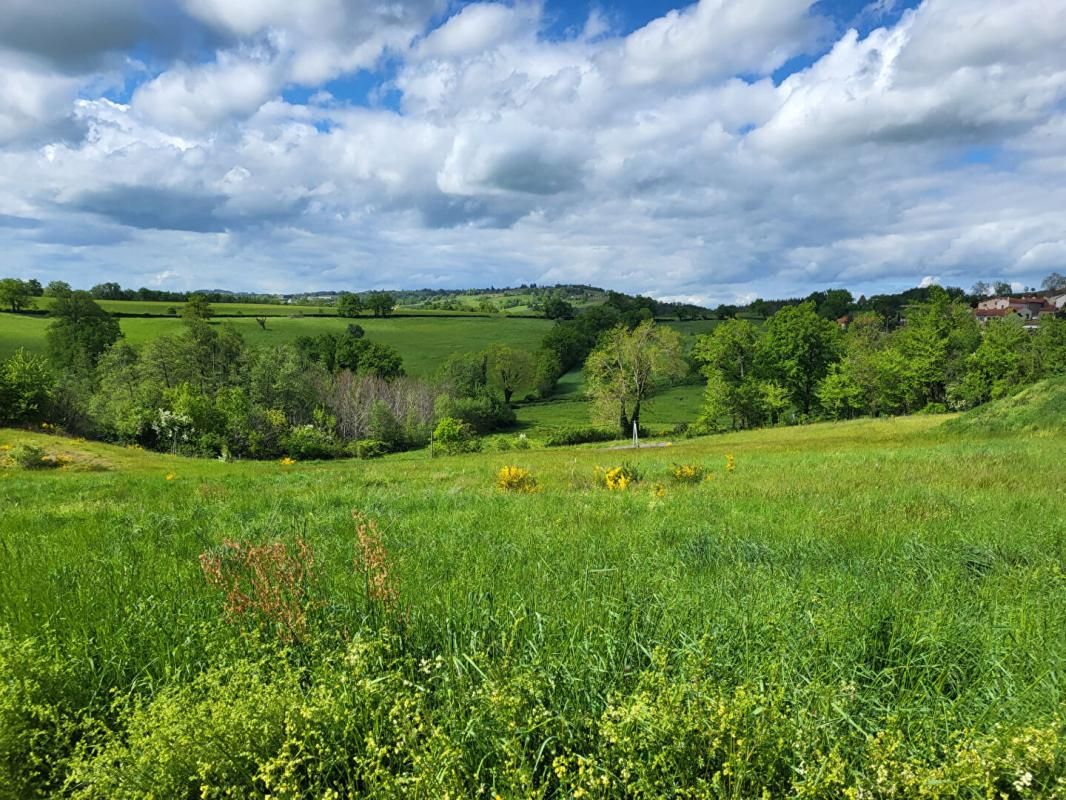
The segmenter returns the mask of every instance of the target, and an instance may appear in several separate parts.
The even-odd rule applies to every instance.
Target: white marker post
[[[633,446],[638,449],[640,445],[639,443],[638,424],[635,420],[633,423]]]

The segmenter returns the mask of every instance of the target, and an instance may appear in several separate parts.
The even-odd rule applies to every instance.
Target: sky
[[[424,0],[5,0],[0,26],[0,274],[87,286],[104,281],[174,290],[209,288],[273,292],[582,283],[707,305],[800,295],[838,285],[866,294],[932,283],[965,286],[998,278],[1029,287],[1066,264],[1066,0],[704,0],[685,6],[665,0],[523,0],[470,3]]]

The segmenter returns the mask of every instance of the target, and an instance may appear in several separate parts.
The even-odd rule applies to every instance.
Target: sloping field
[[[1066,427],[1066,376],[1043,380],[1025,388],[1011,396],[987,403],[963,414],[949,423],[947,427],[950,431],[980,435],[1027,432],[1042,435],[1061,433]]]
[[[985,440],[940,434],[941,417],[918,417],[749,432],[620,453],[593,447],[435,458],[417,452],[370,462],[271,464],[198,461],[12,431],[0,431],[0,448],[32,443],[73,462],[59,470],[0,469],[0,620],[0,783],[12,798],[62,791],[82,797],[272,796],[647,797],[1054,797],[1063,788],[1066,645],[1066,460],[1054,439],[1007,435]],[[509,464],[530,470],[539,491],[524,495],[495,488],[496,471]],[[625,459],[642,475],[628,489],[612,492],[598,482],[594,468],[620,466]],[[690,484],[674,481],[676,464],[705,469],[707,478]]]
[[[343,331],[351,322],[361,325],[369,337],[396,347],[403,357],[406,370],[413,375],[430,375],[453,353],[476,352],[498,342],[534,351],[553,322],[547,320],[452,316],[345,319],[334,317],[269,318],[265,330],[250,316],[213,321],[214,325],[232,324],[248,342],[259,345],[290,343],[301,336]],[[7,357],[20,347],[36,352],[43,352],[45,348],[44,332],[48,324],[48,318],[0,313],[0,359]],[[128,341],[137,346],[157,336],[181,333],[183,322],[176,318],[122,318],[119,325]]]

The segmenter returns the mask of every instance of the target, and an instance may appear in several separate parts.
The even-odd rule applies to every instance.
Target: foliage
[[[364,299],[364,306],[377,317],[386,317],[391,315],[396,305],[395,297],[391,293],[378,291],[368,293]]]
[[[596,482],[611,491],[623,491],[642,480],[642,474],[638,467],[628,462],[618,466],[604,468],[597,465],[595,470]]]
[[[181,309],[180,316],[187,322],[205,322],[211,319],[215,312],[205,296],[201,294],[191,294]]]
[[[505,403],[501,395],[487,388],[482,388],[474,396],[454,396],[447,394],[440,395],[437,399],[435,410],[438,419],[448,417],[459,419],[478,433],[483,434],[512,425],[516,418],[514,410]]]
[[[659,387],[681,378],[688,370],[683,358],[680,336],[673,330],[646,320],[631,331],[620,325],[607,332],[598,346],[589,357],[585,366],[588,394],[593,400],[597,415],[603,418],[616,420],[623,436],[628,435],[634,426],[639,426],[641,404]]]
[[[399,377],[404,374],[402,357],[393,347],[364,338],[363,328],[350,325],[344,334],[325,333],[312,337],[301,337],[296,342],[296,347],[308,362],[320,365],[331,372],[337,373],[346,370],[356,374],[374,376],[387,379]]]
[[[671,470],[671,476],[676,484],[697,484],[702,482],[709,476],[709,472],[705,466],[698,464],[675,464]]]
[[[992,399],[1002,397],[1013,392],[1017,386],[1028,383],[1033,369],[1033,339],[1016,316],[989,322],[975,351],[968,356],[965,374],[961,382],[949,393],[959,406],[972,407]]]
[[[530,471],[516,466],[503,466],[497,473],[495,484],[501,490],[519,493],[533,493],[537,491],[537,481]]]
[[[759,344],[760,371],[768,379],[786,388],[794,405],[804,414],[810,414],[817,401],[817,386],[839,354],[840,344],[840,333],[836,324],[819,316],[811,302],[782,309],[767,322]]]
[[[47,341],[49,358],[59,369],[85,369],[93,366],[100,357],[121,336],[118,322],[100,307],[86,291],[76,291],[69,294],[57,296],[50,310],[52,321],[47,330]]]
[[[569,446],[581,444],[612,441],[618,439],[618,432],[613,429],[598,427],[582,427],[580,428],[569,428],[552,432],[545,440],[545,445],[549,447]]]
[[[574,314],[574,306],[561,297],[550,297],[544,303],[543,308],[545,317],[556,320],[571,318]]]
[[[382,441],[371,439],[363,439],[354,443],[353,453],[357,458],[364,459],[380,458],[391,451],[391,444]]]
[[[46,362],[38,356],[29,354],[24,350],[20,349],[8,360],[0,364],[0,423],[21,424],[41,421],[49,408],[56,381]]]
[[[13,312],[18,312],[32,307],[35,294],[30,282],[14,278],[2,278],[0,282],[0,305],[4,306]]]
[[[533,358],[528,352],[512,348],[506,345],[500,344],[492,347],[486,353],[485,366],[486,380],[489,385],[503,393],[505,403],[510,404],[514,393],[533,388],[535,366]]]
[[[353,293],[343,292],[338,296],[336,305],[338,315],[344,317],[358,317],[364,308],[363,300],[360,295]]]
[[[326,459],[337,457],[342,450],[331,433],[312,424],[306,424],[293,427],[283,437],[281,441],[281,449],[290,456],[299,460]]]
[[[1066,291],[1066,276],[1056,272],[1051,272],[1042,282],[1043,289],[1049,291]]]
[[[22,444],[5,451],[6,460],[16,467],[27,470],[38,470],[58,468],[67,462],[62,457],[49,454],[43,448],[29,444]]]
[[[432,452],[439,453],[453,454],[471,452],[478,450],[479,446],[475,431],[472,426],[462,420],[453,417],[442,416],[432,434]]]

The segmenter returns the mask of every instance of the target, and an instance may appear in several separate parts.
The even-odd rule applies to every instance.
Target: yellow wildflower
[[[516,466],[503,466],[497,474],[496,485],[500,490],[530,493],[537,491],[537,481],[530,471]]]

